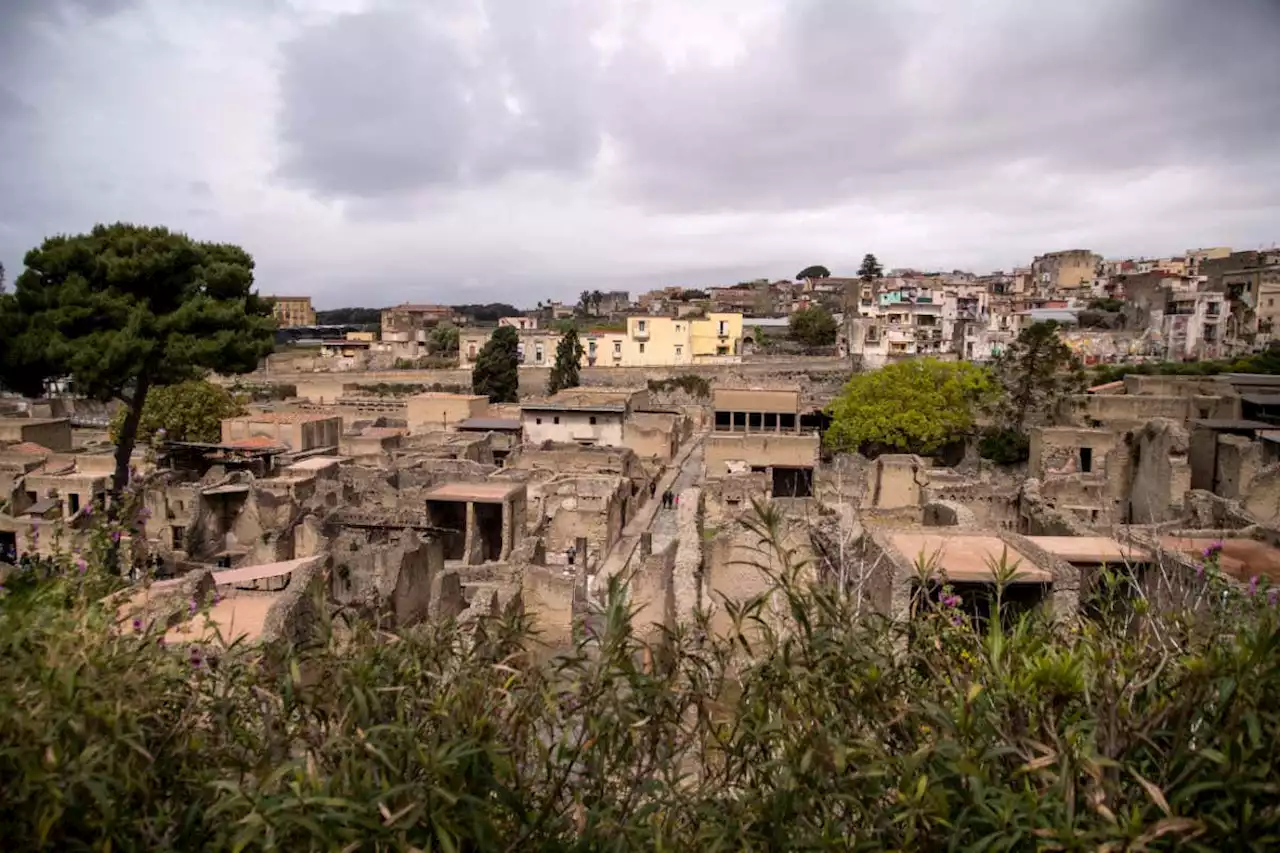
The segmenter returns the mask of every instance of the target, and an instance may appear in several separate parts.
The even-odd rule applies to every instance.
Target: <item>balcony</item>
[[[650,336],[649,328],[647,323],[636,323],[631,330],[631,336],[637,340],[648,340]]]

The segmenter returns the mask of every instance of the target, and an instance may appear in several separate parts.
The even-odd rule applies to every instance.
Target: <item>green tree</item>
[[[589,315],[592,300],[591,297],[591,292],[585,290],[580,293],[577,309],[580,314],[584,316]]]
[[[460,339],[460,330],[454,325],[447,323],[442,323],[434,328],[428,337],[427,343],[429,355],[450,355],[455,354],[459,351]]]
[[[599,290],[593,290],[590,295],[590,301],[595,314],[599,315],[601,306],[604,299],[604,294]]]
[[[584,349],[579,339],[576,329],[570,328],[564,332],[557,346],[555,363],[552,369],[546,393],[553,394],[567,388],[576,387],[580,384],[579,375],[581,360],[584,354]]]
[[[1033,324],[1020,332],[1016,340],[997,356],[992,366],[996,380],[1005,393],[996,401],[993,411],[994,419],[999,427],[1024,434],[1028,426],[1050,421],[1064,397],[1085,391],[1086,375],[1079,360],[1058,334],[1058,324],[1052,320]]]
[[[137,430],[136,441],[149,442],[161,438],[173,441],[218,442],[221,437],[221,423],[224,418],[234,417],[243,413],[244,409],[240,402],[228,389],[206,380],[194,380],[173,385],[156,387],[148,394]],[[119,408],[111,421],[110,434],[113,441],[118,440],[127,412],[125,408]]]
[[[492,403],[513,403],[518,401],[518,348],[519,338],[515,329],[504,326],[497,329],[479,352],[473,369],[472,384],[474,394],[487,396]]]
[[[838,326],[832,314],[825,307],[815,306],[792,313],[789,318],[789,334],[791,338],[809,346],[830,346],[836,342]]]
[[[858,272],[859,279],[865,283],[870,283],[876,280],[883,278],[883,270],[881,265],[874,254],[869,253],[865,255]]]
[[[825,435],[826,444],[835,451],[877,454],[883,452],[931,453],[968,433],[974,426],[974,410],[988,401],[995,390],[990,374],[984,369],[967,362],[945,362],[924,358],[899,362],[873,372],[855,374],[829,408],[832,421]]]
[[[805,268],[796,275],[796,280],[800,280],[816,278],[828,278],[831,274],[828,268],[821,265],[813,265]]]
[[[123,224],[98,225],[88,234],[52,237],[26,255],[24,272],[16,279],[14,292],[0,297],[0,381],[23,394],[39,395],[50,380],[70,379],[77,393],[102,401],[122,400],[126,407],[117,442],[113,490],[118,494],[128,483],[130,458],[149,393],[154,387],[182,383],[209,373],[241,374],[253,371],[273,347],[275,325],[268,302],[253,292],[253,260],[238,246],[196,242],[180,232]]]
[[[5,273],[5,268],[3,264],[4,263],[0,263],[0,294],[3,294],[5,291],[5,284],[6,280]]]

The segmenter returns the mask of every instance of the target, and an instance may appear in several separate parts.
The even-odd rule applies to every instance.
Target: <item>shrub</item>
[[[711,384],[706,378],[696,374],[682,374],[677,376],[660,379],[650,379],[646,384],[651,393],[660,393],[680,390],[693,397],[707,399],[711,398]]]
[[[710,849],[899,850],[1267,850],[1279,843],[1280,623],[1269,589],[1230,590],[1210,560],[1203,589],[1187,611],[1155,615],[1103,591],[1092,620],[1064,627],[1030,614],[979,630],[949,589],[915,596],[910,630],[867,619],[860,599],[830,585],[801,586],[771,508],[762,506],[753,525],[780,571],[762,595],[727,610],[731,629],[717,637],[704,619],[650,647],[633,631],[623,583],[615,579],[588,635],[553,660],[533,664],[526,653],[533,628],[517,607],[464,633],[451,624],[425,626],[396,635],[357,627],[339,644],[326,638],[302,648],[166,650],[148,625],[118,630],[90,575],[62,577],[29,596],[0,600],[0,808],[6,849],[442,849]]]
[[[1026,461],[1029,457],[1029,436],[1012,429],[993,428],[984,431],[979,440],[979,453],[981,457],[1000,464],[1014,464]]]

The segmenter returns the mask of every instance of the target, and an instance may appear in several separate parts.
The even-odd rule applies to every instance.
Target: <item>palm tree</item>
[[[591,293],[585,290],[581,292],[579,299],[579,307],[583,315],[589,313],[591,301]]]
[[[594,310],[597,315],[599,314],[600,307],[603,301],[604,296],[602,292],[598,290],[594,290],[590,295],[591,300],[594,306]]]

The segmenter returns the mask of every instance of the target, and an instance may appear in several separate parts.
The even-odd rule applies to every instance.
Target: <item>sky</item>
[[[461,0],[0,0],[0,260],[14,278],[24,253],[46,237],[116,221],[166,225],[200,239],[239,243],[254,255],[262,294],[311,295],[318,307],[381,306],[403,301],[447,303],[573,301],[582,290],[716,285],[758,278],[789,278],[811,263],[850,275],[869,251],[888,268],[1007,270],[1047,251],[1089,247],[1109,257],[1155,256],[1203,246],[1270,247],[1280,235],[1280,0]]]

